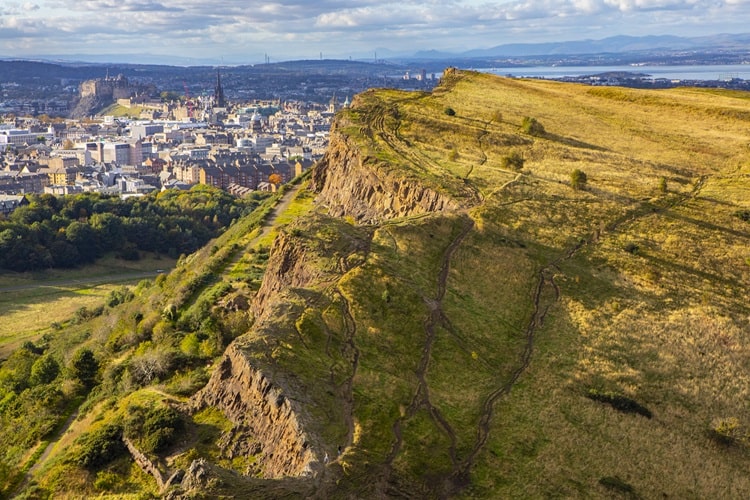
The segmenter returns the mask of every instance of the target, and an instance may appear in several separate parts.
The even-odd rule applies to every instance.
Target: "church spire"
[[[217,69],[217,78],[215,90],[214,94],[215,104],[216,107],[225,107],[226,103],[221,81],[220,71],[221,70]]]

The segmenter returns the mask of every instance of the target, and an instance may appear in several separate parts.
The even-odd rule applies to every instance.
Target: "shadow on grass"
[[[750,240],[750,232],[740,231],[722,226],[702,220],[700,220],[676,213],[673,211],[665,211],[662,215],[666,218],[677,220],[705,229],[722,233],[730,234],[737,237]]]
[[[611,150],[594,144],[588,143],[571,138],[547,132],[542,133],[538,137],[546,139],[572,147],[603,152],[611,152]]]

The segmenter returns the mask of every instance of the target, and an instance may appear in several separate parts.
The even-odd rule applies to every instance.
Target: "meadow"
[[[167,272],[174,267],[176,261],[167,257],[147,254],[137,261],[127,261],[110,256],[78,269],[57,269],[20,273],[6,271],[0,275],[0,316],[3,320],[0,324],[0,360],[5,359],[15,349],[28,340],[32,342],[47,334],[52,334],[67,322],[75,318],[76,312],[84,308],[92,309],[101,306],[112,291],[123,286],[132,286],[144,279],[153,279],[160,273]]]

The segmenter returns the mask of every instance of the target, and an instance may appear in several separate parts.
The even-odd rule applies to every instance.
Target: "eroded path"
[[[438,273],[435,297],[422,297],[429,309],[429,313],[424,322],[424,330],[425,338],[419,362],[416,369],[417,385],[410,403],[403,416],[395,421],[393,425],[394,440],[384,463],[384,472],[377,489],[384,495],[391,475],[393,462],[401,450],[403,443],[402,426],[404,422],[411,418],[421,409],[426,410],[436,427],[444,433],[450,442],[448,453],[455,468],[459,463],[456,450],[456,435],[450,424],[431,401],[429,387],[426,378],[436,336],[436,328],[442,326],[449,330],[448,320],[442,308],[442,304],[446,292],[451,260],[456,251],[474,227],[474,222],[469,216],[464,216],[460,232],[449,244],[442,255],[440,268]]]

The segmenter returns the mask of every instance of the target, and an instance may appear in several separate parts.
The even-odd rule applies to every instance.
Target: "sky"
[[[263,62],[267,54],[270,61],[328,58],[371,58],[432,49],[451,52],[488,48],[503,44],[600,39],[616,35],[660,35],[697,36],[750,31],[750,0],[439,0],[416,2],[408,0],[279,0],[272,2],[241,0],[34,0],[27,1],[0,0],[0,58],[30,58],[54,55],[59,56],[148,54],[168,64],[171,58],[192,58],[219,64],[242,64]]]

